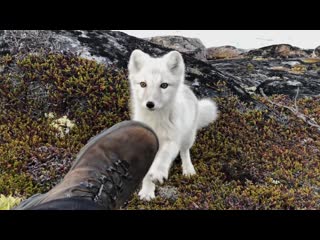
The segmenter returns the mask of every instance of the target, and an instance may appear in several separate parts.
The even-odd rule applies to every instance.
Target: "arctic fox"
[[[163,56],[158,58],[154,58],[145,53],[140,50],[134,50],[131,55],[128,66],[131,95],[131,117],[133,120],[140,121],[150,126],[156,133],[159,139],[160,148],[153,163],[143,181],[141,190],[139,193],[140,199],[148,201],[155,197],[155,183],[159,182],[161,185],[168,177],[169,171],[172,163],[179,153],[182,161],[182,168],[184,176],[189,176],[197,174],[191,161],[189,150],[192,146],[195,140],[197,130],[208,125],[218,118],[218,108],[214,101],[208,99],[198,100],[190,88],[184,84],[185,66],[184,61],[180,53],[176,51],[172,51]]]

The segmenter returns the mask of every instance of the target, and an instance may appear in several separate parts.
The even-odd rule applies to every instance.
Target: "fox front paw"
[[[145,189],[141,189],[139,193],[138,194],[140,198],[140,200],[150,201],[150,200],[155,198],[155,194],[154,191],[150,191]]]
[[[189,165],[191,166],[185,167],[183,169],[183,175],[187,177],[190,177],[196,174],[196,172],[193,165]]]

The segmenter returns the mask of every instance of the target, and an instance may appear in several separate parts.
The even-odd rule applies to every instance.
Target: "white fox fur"
[[[140,121],[150,126],[156,133],[159,139],[160,147],[153,163],[143,181],[142,188],[139,193],[140,199],[149,200],[155,197],[155,183],[161,183],[168,178],[169,171],[172,163],[179,153],[182,161],[183,175],[190,176],[196,173],[193,165],[191,161],[189,150],[192,146],[195,140],[197,130],[208,125],[218,118],[218,108],[214,101],[208,99],[198,100],[189,87],[184,84],[185,67],[183,59],[180,53],[176,51],[172,51],[165,55],[159,58],[154,58],[145,53],[140,50],[134,50],[131,55],[128,67],[131,92],[131,108],[133,120]],[[152,105],[153,108],[147,107],[147,103]]]

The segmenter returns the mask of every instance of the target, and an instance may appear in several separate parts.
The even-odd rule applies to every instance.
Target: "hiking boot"
[[[71,168],[62,181],[47,193],[35,195],[18,206],[14,210],[35,209],[103,209],[107,210],[114,209],[119,209],[129,198],[137,188],[148,171],[158,150],[159,146],[158,139],[155,133],[149,127],[142,123],[134,121],[126,121],[115,125],[111,128],[105,130],[98,135],[92,138],[81,150]],[[66,203],[64,206],[61,205],[62,201]],[[42,207],[47,205],[47,208]]]

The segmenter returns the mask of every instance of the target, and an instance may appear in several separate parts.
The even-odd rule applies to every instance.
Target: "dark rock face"
[[[81,52],[84,57],[86,57],[98,59],[107,64],[113,64],[118,67],[127,68],[128,61],[131,53],[134,49],[139,49],[155,57],[161,56],[173,50],[138,38],[133,37],[121,32],[111,31],[55,31],[58,39],[67,39],[66,41],[71,42],[73,47],[72,51]],[[227,93],[223,93],[214,85],[219,81],[226,81],[228,86],[231,91],[245,101],[252,101],[251,96],[239,85],[231,79],[220,72],[215,70],[215,68],[203,61],[198,60],[188,53],[182,53],[186,64],[186,83],[192,87],[194,91],[199,97],[216,96],[224,95]]]
[[[320,96],[320,86],[319,81],[315,80],[302,79],[298,80],[290,81],[292,80],[283,81],[279,80],[267,81],[264,82],[258,86],[256,92],[259,93],[261,88],[262,88],[265,94],[268,95],[279,94],[283,94],[291,96],[295,96],[297,93],[298,87],[299,89],[299,97],[308,96]]]
[[[316,96],[320,94],[320,59],[289,59],[285,60],[277,59],[239,59],[235,60],[222,60],[210,61],[210,64],[225,74],[233,75],[235,81],[247,91],[251,93],[260,93],[259,89],[262,87],[266,95],[279,94],[283,94],[295,97],[297,88],[299,87],[299,96]]]
[[[180,36],[160,36],[156,37],[153,37],[149,39],[146,39],[153,43],[160,45],[164,47],[174,49],[178,51],[183,53],[187,53],[192,56],[200,60],[206,60],[206,49],[200,39],[194,38],[188,38]]]
[[[254,93],[260,87],[264,88],[267,95],[279,93],[295,95],[295,90],[299,85],[301,96],[319,95],[320,62],[316,59],[310,60],[300,58],[310,56],[309,52],[286,44],[269,46],[244,53],[240,50],[230,46],[219,48],[209,48],[208,53],[228,53],[227,57],[242,57],[238,59],[211,60],[207,62],[199,60],[190,53],[206,49],[199,40],[180,37],[163,37],[153,38],[149,41],[130,36],[121,32],[102,30],[104,31],[57,30],[55,31],[17,31],[14,36],[19,38],[19,43],[31,48],[38,46],[60,52],[69,51],[76,53],[83,57],[96,60],[107,65],[111,64],[126,69],[131,52],[136,49],[140,49],[154,57],[161,56],[175,48],[181,52],[186,64],[186,83],[191,86],[194,91],[199,97],[216,96],[227,96],[231,93],[220,91],[215,84],[220,81],[226,82],[228,89],[246,102],[255,102],[249,93]],[[0,54],[13,53],[20,47],[14,45],[9,31],[0,31]],[[36,39],[37,43],[32,45],[32,39]],[[314,52],[318,53],[319,47]],[[209,58],[213,56],[209,54]]]

